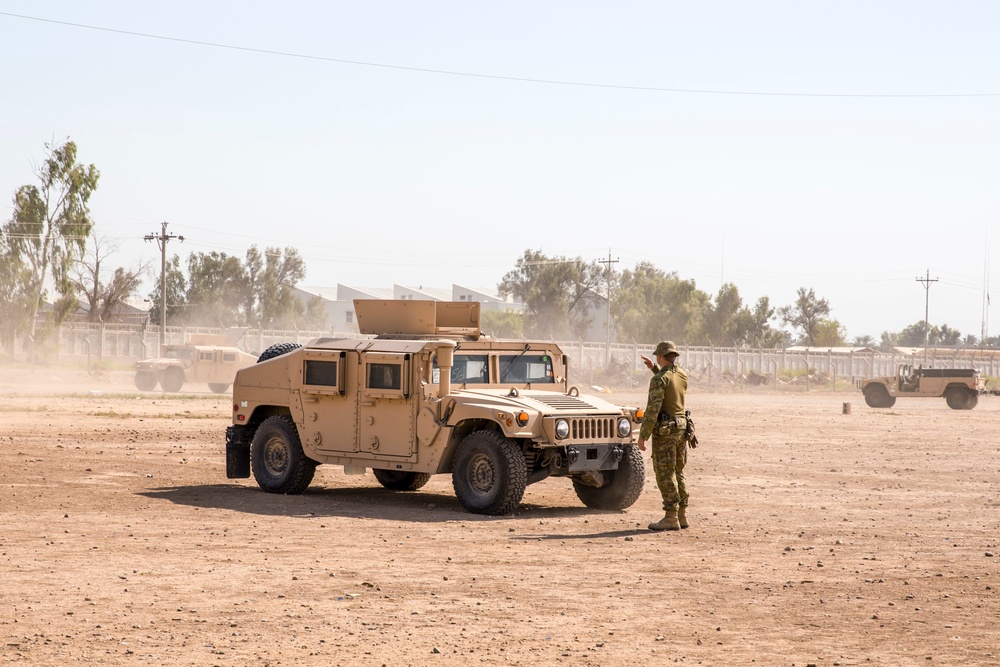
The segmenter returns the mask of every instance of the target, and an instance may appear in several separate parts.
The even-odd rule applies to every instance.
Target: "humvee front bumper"
[[[597,445],[590,444],[586,445],[570,445],[565,448],[569,473],[592,471],[616,470],[624,454],[623,446],[619,444],[611,444]]]

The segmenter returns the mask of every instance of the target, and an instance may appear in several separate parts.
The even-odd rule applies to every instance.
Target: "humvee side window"
[[[214,357],[214,353],[210,351],[200,351],[199,354],[199,361],[212,361]]]
[[[236,361],[236,354],[232,352],[223,352],[223,361],[231,363]]]
[[[305,365],[304,384],[334,387],[338,387],[338,365],[337,361],[306,360]]]
[[[402,386],[401,381],[401,365],[388,363],[373,363],[368,363],[368,377],[367,388],[371,389],[394,390],[401,390]]]
[[[501,375],[500,383],[555,383],[552,360],[549,355],[535,355],[511,354],[509,355],[500,355],[499,362]]]

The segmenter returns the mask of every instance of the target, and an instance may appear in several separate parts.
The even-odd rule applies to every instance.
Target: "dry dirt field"
[[[529,487],[517,513],[503,518],[462,513],[446,476],[438,476],[418,493],[384,491],[371,476],[345,476],[340,468],[321,467],[311,488],[300,497],[266,495],[250,480],[225,479],[224,432],[230,413],[229,399],[201,391],[168,396],[134,391],[127,374],[92,377],[79,372],[0,370],[0,653],[3,664],[48,665],[622,665],[995,665],[1000,661],[1000,398],[984,397],[973,411],[950,411],[943,400],[899,400],[891,410],[869,410],[858,393],[754,391],[711,393],[694,385],[688,395],[703,444],[690,455],[691,528],[675,533],[650,533],[644,526],[659,517],[659,502],[647,457],[647,484],[639,503],[623,513],[583,509],[566,479],[550,479]],[[621,393],[619,403],[634,404],[642,398]]]

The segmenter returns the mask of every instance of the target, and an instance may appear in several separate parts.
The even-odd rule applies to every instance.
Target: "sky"
[[[614,260],[618,272],[646,261],[714,295],[723,283],[734,283],[748,306],[765,295],[776,308],[793,303],[800,288],[813,289],[852,338],[899,330],[925,319],[973,335],[1000,335],[1000,307],[986,306],[986,293],[1000,293],[1000,195],[1000,2],[787,2],[399,1],[345,2],[0,0],[0,222],[10,219],[14,191],[33,180],[47,143],[77,142],[79,162],[96,165],[102,176],[90,204],[98,235],[120,245],[109,261],[125,266],[152,264],[148,290],[158,280],[160,253],[144,236],[166,230],[186,238],[168,243],[168,255],[216,251],[243,257],[249,247],[296,247],[308,266],[304,286],[494,287],[529,248],[553,257]]]

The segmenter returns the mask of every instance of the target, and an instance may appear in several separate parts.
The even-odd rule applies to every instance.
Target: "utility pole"
[[[606,355],[605,366],[610,366],[611,325],[611,265],[619,262],[618,258],[612,259],[610,248],[607,260],[596,260],[600,263],[606,265],[607,275],[607,332]]]
[[[927,363],[929,334],[929,288],[931,283],[938,281],[938,278],[932,279],[929,278],[929,268],[925,278],[916,277],[916,281],[923,283],[925,290],[925,328],[924,345],[925,349],[924,362]]]
[[[161,251],[161,279],[160,283],[161,291],[161,315],[158,357],[161,353],[165,342],[166,312],[166,251],[167,243],[171,240],[176,239],[183,242],[185,237],[166,233],[168,223],[163,221],[160,235],[152,234],[147,234],[144,238],[146,242],[156,240]]]

